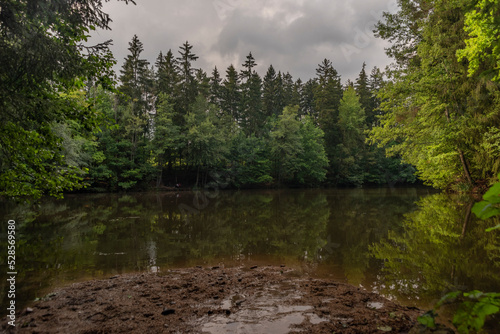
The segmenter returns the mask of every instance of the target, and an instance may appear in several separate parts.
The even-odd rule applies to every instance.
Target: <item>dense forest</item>
[[[271,65],[263,78],[256,72],[257,62],[250,52],[238,71],[231,63],[223,76],[215,66],[210,76],[193,64],[198,57],[193,51],[194,47],[187,42],[179,48],[177,58],[170,49],[166,54],[160,53],[153,66],[140,56],[144,46],[135,35],[129,45],[129,53],[120,71],[118,92],[111,93],[90,84],[85,87],[85,95],[94,101],[96,110],[107,119],[93,140],[76,143],[71,139],[79,135],[72,129],[67,127],[66,155],[77,165],[89,167],[88,180],[92,187],[106,189],[140,189],[181,183],[201,187],[214,180],[214,175],[223,175],[233,187],[296,185],[314,186],[319,184],[340,185],[384,184],[391,182],[414,180],[412,166],[401,167],[399,158],[386,158],[382,150],[365,143],[365,130],[375,126],[379,102],[375,96],[382,84],[382,74],[376,67],[368,76],[364,65],[356,81],[342,86],[340,77],[330,61],[326,59],[317,67],[317,77],[304,83],[299,79],[294,81],[291,74],[278,71]]]
[[[39,197],[45,194],[60,196],[62,192],[84,188],[96,191],[125,190],[171,187],[175,185],[203,187],[223,178],[226,186],[236,187],[392,185],[420,180],[439,189],[468,190],[494,181],[500,166],[499,92],[498,1],[420,1],[400,0],[398,13],[386,13],[375,29],[376,35],[393,43],[386,51],[396,62],[383,72],[378,67],[368,72],[364,63],[356,80],[343,82],[331,61],[325,58],[316,68],[316,77],[303,81],[270,66],[262,77],[257,73],[258,63],[250,51],[243,64],[231,64],[225,69],[214,68],[210,74],[196,66],[195,46],[187,42],[174,51],[159,54],[153,65],[141,56],[143,45],[138,36],[133,36],[116,82],[112,68],[116,61],[109,50],[109,42],[91,46],[86,43],[93,29],[109,29],[110,16],[102,11],[102,1],[1,1],[0,30],[0,194],[10,197]]]

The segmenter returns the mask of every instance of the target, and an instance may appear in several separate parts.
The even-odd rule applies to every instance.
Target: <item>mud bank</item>
[[[350,285],[323,279],[315,279],[301,275],[293,269],[283,267],[269,266],[268,267],[210,268],[193,268],[172,270],[159,274],[128,274],[74,284],[56,290],[41,301],[35,303],[18,315],[15,328],[8,326],[6,322],[2,322],[2,329],[8,333],[224,333],[387,333],[407,333],[415,326],[417,316],[423,312],[414,308],[403,307],[380,296]]]

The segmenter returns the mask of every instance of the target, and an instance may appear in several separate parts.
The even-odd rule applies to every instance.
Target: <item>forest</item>
[[[356,80],[343,82],[332,61],[325,59],[318,64],[315,77],[304,81],[270,65],[262,78],[257,71],[258,63],[250,51],[243,64],[231,64],[225,69],[214,68],[210,74],[196,67],[196,47],[187,41],[176,50],[167,45],[152,65],[141,56],[144,47],[137,35],[133,36],[119,74],[113,73],[114,58],[109,49],[110,41],[90,46],[87,42],[92,30],[109,28],[110,16],[102,11],[102,1],[77,1],[80,5],[55,1],[2,2],[0,20],[0,195],[17,198],[48,195],[59,196],[68,190],[107,191],[158,189],[173,187],[205,187],[222,176],[232,188],[391,185],[419,182],[441,189],[468,191],[494,183],[500,167],[499,70],[500,57],[498,1],[420,1],[400,0],[398,13],[386,13],[375,29],[375,35],[392,43],[386,53],[396,61],[383,71],[376,67],[369,71],[363,63]]]

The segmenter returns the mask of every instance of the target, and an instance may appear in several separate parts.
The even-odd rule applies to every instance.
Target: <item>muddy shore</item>
[[[316,279],[305,276],[290,268],[275,266],[262,267],[208,268],[192,268],[172,270],[159,274],[125,274],[101,280],[93,280],[74,284],[57,289],[42,300],[34,303],[18,315],[15,329],[2,320],[2,330],[8,333],[212,333],[400,333],[408,333],[416,324],[416,319],[423,311],[401,306],[378,295],[353,286],[324,279]]]

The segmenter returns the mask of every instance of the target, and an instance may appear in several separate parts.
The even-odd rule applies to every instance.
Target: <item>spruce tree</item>
[[[240,94],[239,79],[238,74],[236,70],[233,65],[230,65],[226,71],[226,77],[223,83],[222,108],[224,113],[231,116],[238,124],[240,120],[240,114],[239,110],[240,102]]]
[[[137,102],[134,106],[134,112],[139,115],[143,110],[144,106],[144,102],[143,94],[148,85],[149,77],[148,67],[149,63],[146,59],[141,59],[141,53],[144,51],[143,44],[139,39],[137,35],[134,35],[131,42],[129,42],[129,47],[128,49],[130,53],[126,58],[121,70],[120,71],[121,75],[119,79],[121,83],[119,89],[124,95],[125,99],[121,99],[121,102],[126,104],[129,100]]]
[[[250,81],[251,78],[253,74],[253,68],[257,66],[257,65],[253,56],[251,52],[250,52],[246,59],[245,63],[241,65],[245,68],[241,71],[241,78],[243,81],[243,83]]]
[[[222,109],[222,84],[221,86],[222,79],[217,68],[218,67],[215,67],[210,78],[210,97],[209,99],[210,103],[215,105],[220,109]]]
[[[198,92],[197,83],[195,79],[195,73],[196,69],[194,68],[192,63],[199,58],[191,51],[193,47],[187,40],[180,48],[178,52],[180,56],[176,58],[177,73],[179,74],[178,93],[179,98],[178,103],[176,106],[176,110],[174,120],[174,124],[180,125],[184,125],[184,117],[187,113],[191,105],[196,99]]]
[[[277,110],[276,105],[276,97],[278,93],[277,82],[277,75],[273,66],[270,65],[263,79],[263,104],[264,114],[268,117],[280,114],[281,110]]]
[[[164,93],[172,98],[174,97],[175,89],[179,79],[178,78],[177,69],[175,65],[175,60],[172,52],[169,48],[169,50],[165,56],[160,52],[160,53],[155,64],[156,68],[156,94]]]
[[[371,128],[375,122],[374,107],[373,102],[372,95],[369,88],[369,81],[368,76],[365,69],[366,67],[366,63],[363,63],[362,68],[355,82],[354,87],[357,94],[362,107],[364,109],[366,117],[366,124]]]

